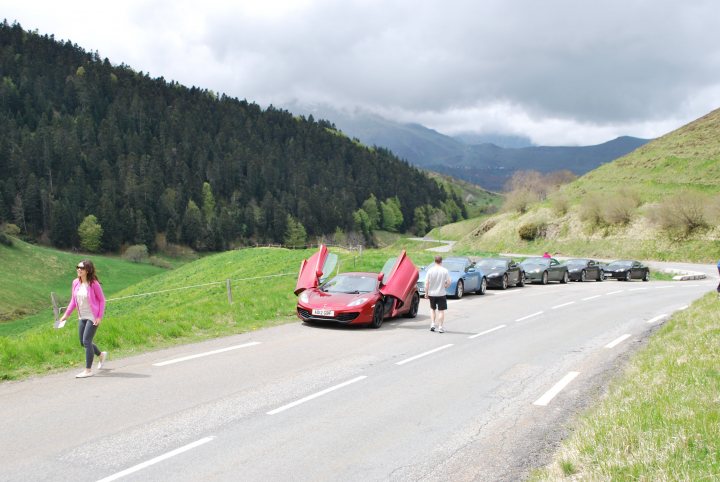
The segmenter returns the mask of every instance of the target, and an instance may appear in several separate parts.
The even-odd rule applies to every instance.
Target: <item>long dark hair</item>
[[[95,268],[92,262],[88,259],[81,261],[86,272],[86,278],[88,285],[92,284],[94,282],[100,283],[100,281],[96,274]]]

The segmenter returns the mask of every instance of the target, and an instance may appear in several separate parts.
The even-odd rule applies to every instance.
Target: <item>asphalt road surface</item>
[[[177,481],[407,481],[520,480],[533,468],[546,464],[577,413],[595,402],[629,357],[670,316],[716,286],[717,274],[705,280],[633,282],[604,281],[493,290],[449,302],[445,334],[429,331],[429,304],[423,299],[418,318],[389,320],[378,330],[296,323],[122,359],[109,358],[105,368],[92,378],[75,380],[84,353],[78,348],[78,369],[25,381],[0,384],[0,481],[172,480]]]

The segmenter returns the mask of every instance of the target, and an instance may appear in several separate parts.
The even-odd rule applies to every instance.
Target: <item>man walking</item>
[[[442,266],[442,256],[435,256],[435,263],[428,271],[425,280],[425,298],[429,298],[431,310],[431,325],[430,330],[435,332],[437,323],[437,328],[439,333],[444,333],[444,322],[445,312],[447,308],[447,302],[446,289],[450,286],[451,280],[448,270]]]

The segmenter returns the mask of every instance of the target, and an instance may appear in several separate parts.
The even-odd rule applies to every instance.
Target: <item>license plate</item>
[[[318,316],[327,316],[331,317],[335,315],[333,310],[323,309],[313,309],[311,314]]]

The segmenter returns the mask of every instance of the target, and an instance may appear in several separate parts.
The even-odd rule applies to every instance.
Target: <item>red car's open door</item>
[[[383,269],[383,284],[380,289],[382,295],[391,296],[398,300],[396,307],[401,307],[411,292],[415,289],[419,274],[417,269],[414,264],[407,256],[404,249],[400,255],[394,259],[394,264],[392,258],[388,261]]]
[[[318,286],[322,278],[327,277],[334,268],[337,261],[337,255],[329,253],[325,245],[320,245],[318,252],[314,254],[308,259],[302,261],[295,290],[294,293],[297,295],[306,289],[313,288]]]

